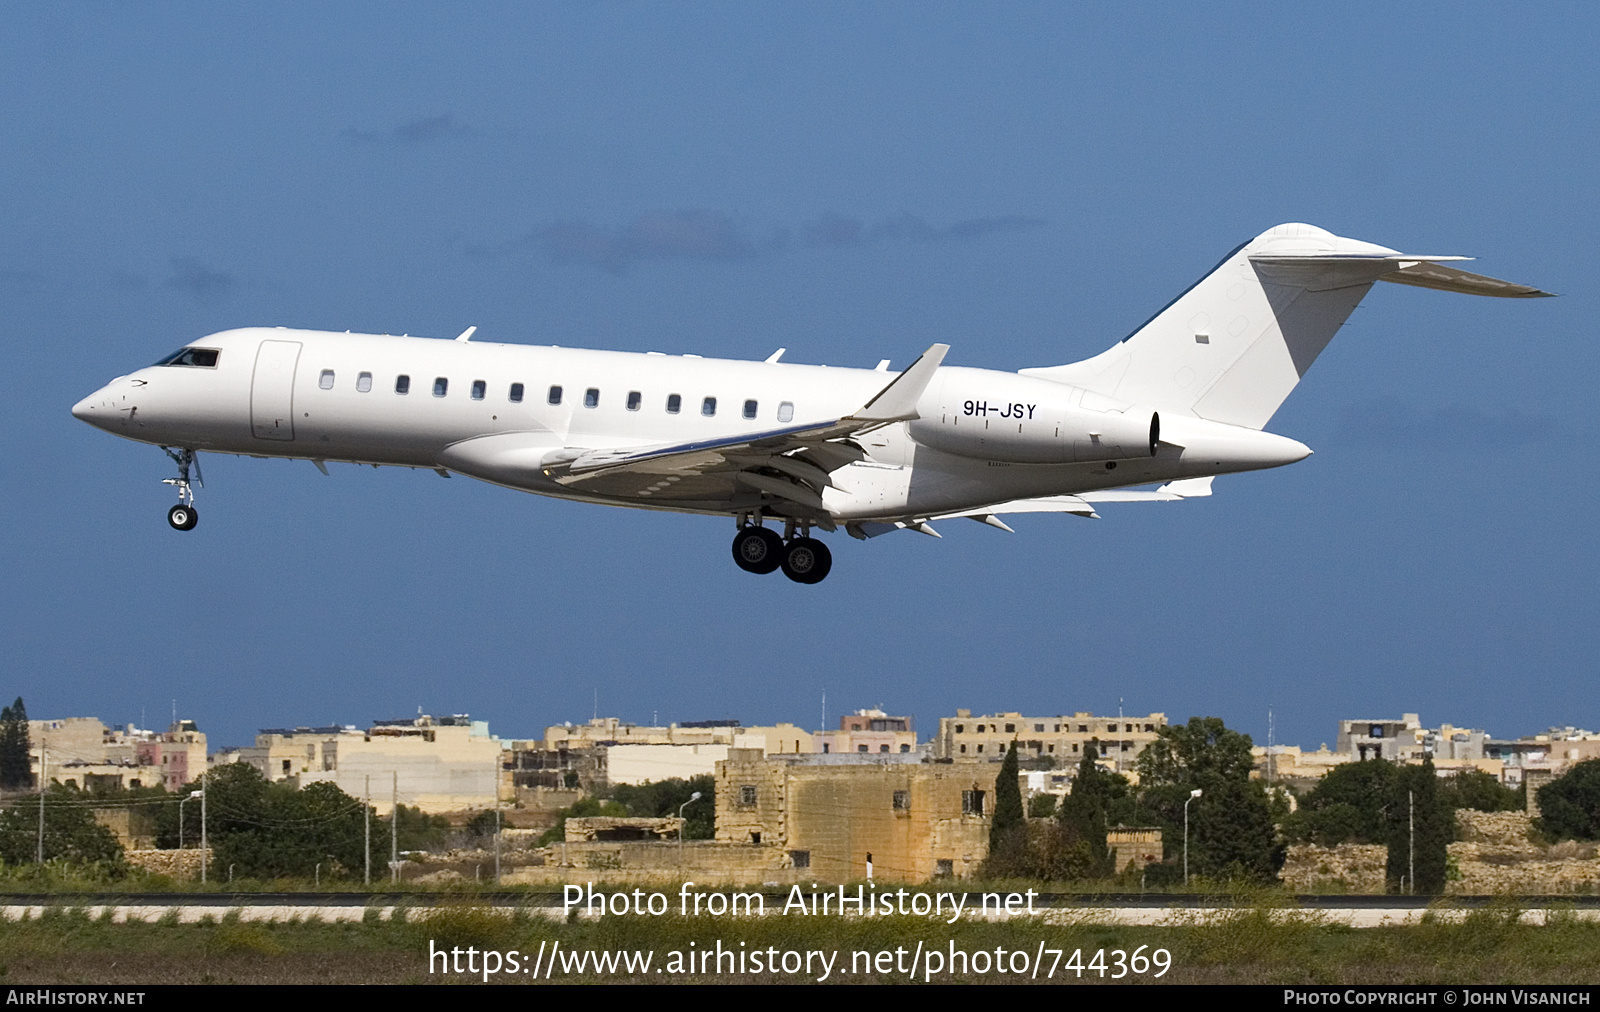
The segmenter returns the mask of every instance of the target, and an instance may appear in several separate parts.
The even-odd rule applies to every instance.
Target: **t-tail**
[[[1127,402],[1188,413],[1205,419],[1257,429],[1263,428],[1371,287],[1378,280],[1467,294],[1516,298],[1546,297],[1551,293],[1466,272],[1446,264],[1467,257],[1408,255],[1378,245],[1340,237],[1312,225],[1293,223],[1276,226],[1234,250],[1211,271],[1113,348],[1088,360],[1069,365],[1020,370],[1025,374],[1074,385]]]

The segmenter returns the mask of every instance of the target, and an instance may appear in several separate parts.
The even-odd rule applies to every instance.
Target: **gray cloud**
[[[342,132],[341,137],[353,143],[367,145],[419,145],[441,140],[473,136],[476,132],[469,127],[456,121],[450,112],[435,116],[419,118],[397,126],[386,132],[364,131],[351,127]]]
[[[1528,447],[1543,443],[1552,443],[1562,436],[1563,424],[1557,418],[1523,413],[1511,407],[1489,411],[1474,405],[1453,404],[1422,412],[1395,398],[1384,397],[1353,404],[1342,411],[1336,435],[1340,442],[1369,449],[1385,449],[1412,452],[1423,447],[1445,452],[1454,447],[1505,449]]]
[[[185,292],[202,302],[210,302],[224,297],[233,288],[234,280],[231,274],[209,268],[194,257],[184,257],[171,260],[172,274],[163,283],[166,288]]]
[[[903,215],[873,224],[837,215],[822,215],[798,230],[798,235],[786,228],[773,229],[764,239],[752,238],[731,215],[706,209],[647,213],[622,228],[611,229],[576,220],[548,224],[533,230],[528,242],[547,253],[553,261],[585,264],[621,276],[637,263],[655,260],[701,260],[724,261],[748,258],[798,245],[810,248],[858,247],[882,241],[933,243],[972,241],[994,235],[1034,229],[1045,225],[1040,219],[1012,216],[967,219],[942,227],[933,226],[918,217]]]
[[[942,228],[935,228],[919,218],[909,215],[902,215],[874,226],[868,233],[872,239],[888,239],[926,243],[976,240],[991,235],[1030,230],[1044,225],[1042,220],[1020,216],[988,217],[962,220]]]
[[[621,229],[607,229],[578,221],[558,222],[535,229],[531,240],[557,261],[586,264],[622,276],[635,263],[650,260],[733,260],[755,256],[756,246],[740,233],[734,220],[724,213],[702,210],[645,213]]]

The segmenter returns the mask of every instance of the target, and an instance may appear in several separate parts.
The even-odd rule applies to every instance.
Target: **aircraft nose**
[[[72,407],[71,412],[74,417],[84,421],[93,421],[96,401],[100,399],[99,393],[83,398]]]
[[[118,415],[112,393],[112,385],[108,384],[73,405],[71,412],[74,417],[100,428],[110,428]]]

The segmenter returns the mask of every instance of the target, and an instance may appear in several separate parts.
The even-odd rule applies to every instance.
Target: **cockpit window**
[[[216,367],[220,352],[214,349],[208,349],[185,347],[157,362],[155,366],[180,366],[210,368]]]

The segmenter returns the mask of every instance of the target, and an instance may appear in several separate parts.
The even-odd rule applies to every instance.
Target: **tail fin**
[[[1187,412],[1205,419],[1262,429],[1377,279],[1453,291],[1507,297],[1540,297],[1548,293],[1438,265],[1465,257],[1405,255],[1381,246],[1336,236],[1315,226],[1295,223],[1276,226],[1230,253],[1218,266],[1111,350],[1073,365],[1026,369],[1021,373],[1083,387],[1122,401]]]

